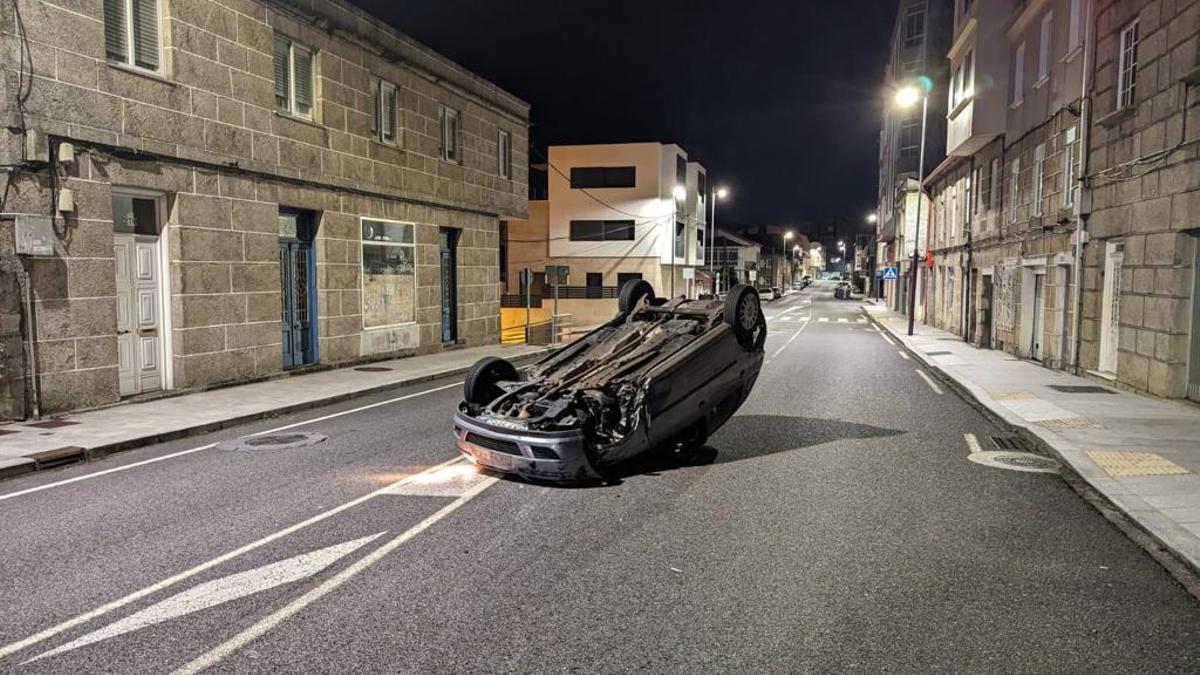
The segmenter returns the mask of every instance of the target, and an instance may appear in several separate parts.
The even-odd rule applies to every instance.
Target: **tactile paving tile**
[[[1028,400],[1034,398],[1030,392],[1021,389],[1001,388],[984,388],[991,399],[998,401],[1011,400]]]
[[[1037,423],[1050,428],[1104,428],[1100,424],[1086,417],[1069,417],[1043,420],[1038,421]]]
[[[1118,477],[1168,475],[1187,474],[1191,472],[1155,453],[1118,451],[1086,451],[1088,456],[1111,476]]]

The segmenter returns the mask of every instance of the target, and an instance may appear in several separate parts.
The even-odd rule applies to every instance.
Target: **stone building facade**
[[[1131,388],[1162,396],[1200,400],[1200,286],[1197,238],[1200,234],[1200,0],[1097,0],[1094,111],[1088,167],[1092,212],[1087,224],[1080,354],[1080,366]]]
[[[499,334],[499,221],[526,217],[528,105],[345,2],[250,0],[101,1],[19,0],[20,23],[8,2],[0,10],[0,109],[8,131],[0,131],[0,164],[5,182],[0,260],[0,341],[6,352],[0,395],[10,395],[4,415],[59,411],[99,406],[153,391],[193,389],[272,376],[289,369],[431,352],[451,346],[495,343]],[[32,254],[20,245],[32,233],[48,234],[48,249]]]

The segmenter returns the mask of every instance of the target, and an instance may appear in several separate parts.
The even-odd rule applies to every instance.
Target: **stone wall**
[[[312,210],[316,218],[317,332],[321,364],[441,350],[438,227],[454,228],[458,242],[458,343],[473,345],[498,341],[498,220],[526,217],[528,105],[349,5],[338,1],[176,0],[162,1],[163,68],[153,74],[107,61],[100,1],[18,0],[33,60],[33,78],[24,116],[15,111],[19,43],[11,4],[0,5],[0,111],[9,130],[0,130],[0,164],[18,164],[3,211],[46,215],[58,188],[73,192],[76,208],[60,216],[56,255],[25,261],[32,276],[44,412],[92,407],[118,401],[115,270],[112,205],[113,189],[151,191],[164,205],[162,234],[169,243],[170,296],[165,305],[171,326],[169,364],[177,390],[272,376],[282,370],[278,212],[281,207]],[[362,313],[362,251],[360,222],[364,216],[416,224],[415,322],[381,329],[364,329]],[[275,32],[315,50],[313,119],[294,118],[275,109],[272,54]],[[396,84],[398,96],[397,142],[382,142],[370,134],[372,77]],[[28,163],[19,127],[24,123],[35,145],[73,144],[77,159],[49,169],[42,163]],[[441,158],[440,121],[444,106],[461,114],[461,160],[452,163]],[[512,134],[512,178],[498,176],[498,131]],[[24,389],[23,368],[5,368],[3,389]],[[0,340],[10,326],[0,287]]]
[[[1124,2],[1105,0],[1098,3],[1095,112],[1089,172],[1093,193],[1093,212],[1087,225],[1092,238],[1086,246],[1081,361],[1083,369],[1099,369],[1106,244],[1121,241],[1124,245],[1119,314],[1117,381],[1129,387],[1169,398],[1185,395],[1189,336],[1193,298],[1192,293],[1195,235],[1200,229],[1200,165],[1195,144],[1200,126],[1200,90],[1184,81],[1200,64],[1200,2],[1155,0]],[[1136,18],[1139,26],[1138,67],[1134,103],[1124,110],[1118,110],[1116,86],[1120,30]]]

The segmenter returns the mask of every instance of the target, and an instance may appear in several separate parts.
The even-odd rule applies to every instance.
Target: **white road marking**
[[[337,561],[385,534],[381,532],[376,534],[318,550],[207,582],[184,591],[91,633],[25,661],[21,665],[60,654],[153,625],[313,576],[329,567]]]
[[[906,360],[910,360],[910,359],[909,355],[905,352],[901,350],[897,350],[897,352],[902,359]]]
[[[777,351],[772,354],[770,358],[773,359],[779,356],[800,334],[808,325],[806,322],[802,327],[797,330]]]
[[[839,323],[847,323],[848,321],[848,319],[843,317],[842,318],[838,318],[837,321]]]
[[[829,318],[827,317],[821,317],[817,320],[820,322],[829,322]]]
[[[66,485],[178,457],[214,447],[218,443],[211,443],[202,446],[88,474],[6,494],[0,496],[1,501]],[[459,387],[463,384],[459,382],[366,405],[360,407],[286,425],[252,434],[254,436],[266,435],[363,411],[455,387]]]
[[[258,638],[363,571],[403,544],[430,527],[469,501],[495,482],[497,478],[489,477],[412,528],[392,539],[299,598],[175,671],[175,675],[186,675],[198,672],[217,664],[234,652]]]
[[[880,336],[891,346],[895,346],[896,343],[887,335],[885,333],[879,332]]]
[[[982,448],[975,434],[971,433],[965,433],[964,437],[971,453],[981,452]]]
[[[210,560],[85,613],[41,631],[25,639],[0,647],[0,659],[78,626],[201,573],[214,567],[360,504],[401,484],[418,479],[422,475],[435,472],[462,461],[462,457],[455,457],[418,473],[410,475],[372,492],[354,499]]]
[[[915,371],[921,379],[923,379],[936,394],[941,395],[945,392],[921,369],[916,369]]]

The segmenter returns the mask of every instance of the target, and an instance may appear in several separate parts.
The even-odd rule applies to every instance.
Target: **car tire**
[[[725,301],[723,318],[725,322],[731,326],[740,344],[747,350],[753,350],[759,348],[760,337],[765,334],[765,318],[761,309],[761,301],[756,290],[746,285],[739,284],[732,289]]]
[[[655,298],[654,289],[650,283],[641,279],[635,279],[624,282],[619,292],[619,311],[623,314],[627,314],[634,310],[642,299],[646,298],[651,300]]]
[[[518,379],[518,373],[516,367],[506,360],[498,357],[485,357],[476,363],[467,374],[464,384],[464,397],[467,403],[475,405],[487,405],[503,394],[503,390],[497,384],[502,381],[514,381]]]

